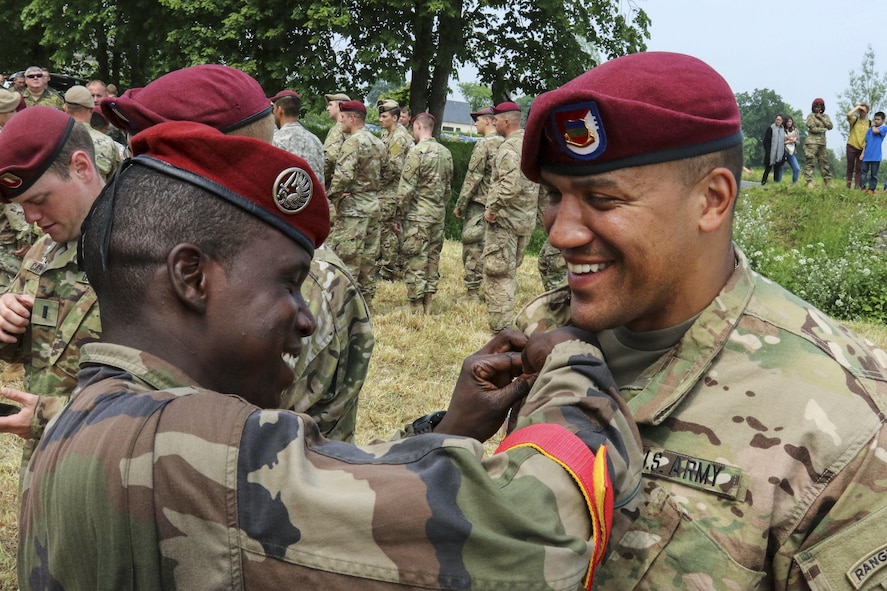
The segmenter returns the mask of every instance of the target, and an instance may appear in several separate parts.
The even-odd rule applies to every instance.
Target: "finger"
[[[5,398],[21,404],[24,406],[35,406],[38,399],[37,395],[25,392],[9,387],[2,387],[0,390],[0,394]]]
[[[479,382],[489,382],[497,387],[501,387],[510,382],[516,377],[521,375],[523,371],[523,366],[520,354],[515,352],[508,352],[499,354],[492,354],[481,356],[476,356],[475,361],[472,365],[472,373]]]
[[[505,329],[492,338],[478,353],[481,354],[487,354],[504,353],[510,351],[521,351],[526,346],[528,339],[524,334],[518,331],[510,329]]]

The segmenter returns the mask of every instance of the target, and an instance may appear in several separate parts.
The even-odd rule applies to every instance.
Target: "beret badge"
[[[550,135],[556,144],[569,155],[580,160],[592,160],[598,157],[605,151],[607,144],[606,132],[601,122],[599,111],[596,103],[592,101],[587,103],[566,105],[552,111],[550,122]]]
[[[280,210],[287,214],[295,214],[303,210],[311,200],[313,189],[312,179],[306,171],[300,168],[293,167],[284,170],[278,176],[273,187],[275,203]]]
[[[10,189],[16,189],[20,187],[23,182],[22,178],[9,172],[7,172],[0,176],[0,182],[4,186]]]

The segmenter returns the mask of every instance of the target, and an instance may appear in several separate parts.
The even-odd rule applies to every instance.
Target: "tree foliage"
[[[777,114],[791,117],[799,131],[802,138],[806,136],[806,128],[802,111],[792,109],[775,91],[768,89],[756,89],[751,93],[739,93],[735,95],[740,110],[742,131],[745,139],[744,144],[744,159],[747,166],[759,166],[763,162],[764,156],[763,140],[766,130],[774,121]]]
[[[606,59],[645,49],[650,20],[631,0],[515,0],[506,4],[503,0],[312,0],[294,3],[263,0],[129,0],[89,2],[82,0],[0,0],[0,12],[11,26],[6,38],[38,39],[51,68],[87,77],[96,76],[124,87],[141,85],[169,70],[200,63],[221,63],[241,68],[256,77],[269,94],[287,86],[300,92],[308,106],[319,107],[324,93],[337,90],[362,98],[378,80],[398,85],[410,79],[409,107],[415,112],[428,110],[440,118],[449,92],[448,83],[459,66],[471,64],[480,72],[476,83],[491,88],[493,102],[509,99],[513,93],[533,95],[559,85]],[[9,70],[25,67],[9,64]]]
[[[843,136],[847,138],[849,134],[849,124],[843,114],[850,111],[853,107],[863,102],[867,103],[871,108],[873,112],[877,110],[887,110],[887,105],[883,104],[887,96],[887,73],[879,73],[875,68],[875,54],[870,43],[863,57],[860,71],[851,70],[849,74],[850,78],[848,87],[839,95],[838,106],[838,111],[841,115],[836,122],[840,123]]]
[[[459,89],[469,105],[472,112],[491,105],[492,103],[492,92],[489,86],[473,82],[460,82],[458,85]]]

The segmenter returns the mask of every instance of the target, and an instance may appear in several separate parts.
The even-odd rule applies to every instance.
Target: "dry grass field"
[[[447,241],[442,257],[442,280],[430,316],[416,316],[408,312],[404,284],[380,282],[375,304],[374,326],[377,340],[366,384],[362,392],[357,430],[358,444],[377,438],[384,438],[401,426],[426,413],[446,408],[452,388],[464,358],[482,346],[491,336],[487,328],[485,308],[481,304],[456,303],[456,299],[463,294],[460,244]],[[17,590],[15,579],[16,523],[18,472],[21,447],[18,439],[10,435],[0,435],[0,565],[0,591]],[[517,306],[521,306],[542,290],[534,257],[528,256],[519,270]],[[853,323],[854,328],[883,347],[887,344],[887,327]],[[18,383],[16,368],[3,368],[2,383]]]

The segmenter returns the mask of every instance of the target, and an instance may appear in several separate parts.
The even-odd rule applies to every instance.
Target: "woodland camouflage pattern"
[[[273,133],[273,145],[297,155],[306,160],[321,183],[325,183],[324,156],[323,146],[318,138],[298,121],[293,121],[283,125]]]
[[[281,407],[310,414],[317,423],[321,433],[327,438],[351,442],[354,436],[359,394],[366,377],[375,340],[369,311],[357,284],[339,258],[323,244],[315,250],[308,276],[302,285],[302,294],[316,320],[317,328],[312,336],[303,338],[302,353],[298,359],[285,355],[294,370],[297,380],[283,396]]]
[[[25,245],[29,245],[35,240],[33,228],[25,219],[21,205],[17,203],[7,203],[2,205],[3,210],[0,214],[0,293],[5,292],[20,269],[22,259],[14,253]]]
[[[483,278],[483,252],[486,223],[483,217],[493,175],[494,162],[496,151],[505,139],[493,130],[475,144],[455,208],[460,209],[463,222],[462,236],[462,258],[465,271],[464,280],[466,290],[476,290],[480,288]]]
[[[21,589],[166,589],[364,589],[575,590],[586,573],[591,552],[589,510],[581,491],[560,464],[525,446],[483,460],[482,444],[472,439],[431,434],[359,447],[323,439],[309,417],[285,411],[260,410],[238,397],[201,390],[177,369],[152,355],[117,345],[98,343],[84,347],[79,389],[68,406],[50,426],[25,474],[19,534],[18,572]],[[541,421],[560,424],[594,451],[605,442],[616,507],[629,501],[640,484],[640,446],[608,371],[592,345],[574,339],[555,346],[521,412],[518,428]]]
[[[484,287],[490,327],[495,332],[510,327],[513,321],[516,270],[522,263],[525,250],[536,224],[537,210],[540,190],[539,185],[529,180],[520,169],[520,162],[524,130],[519,128],[506,138],[496,153],[493,179],[487,201],[487,211],[496,215],[495,223],[487,224],[484,241]]]
[[[381,138],[388,154],[381,167],[381,184],[379,195],[381,214],[379,267],[382,275],[387,278],[392,279],[396,276],[400,263],[400,238],[393,230],[392,225],[396,220],[397,202],[397,191],[403,169],[407,156],[414,145],[414,139],[403,125],[398,124],[392,133],[385,133]]]
[[[887,427],[887,354],[772,282],[750,270],[744,256],[738,252],[739,265],[718,297],[704,310],[673,351],[643,373],[635,383],[621,388],[638,427],[646,450],[643,493],[615,514],[608,553],[595,575],[595,589],[831,590],[839,591],[884,589],[887,584]],[[565,288],[535,299],[523,312],[517,322],[527,333],[548,330],[569,321],[569,291]]]
[[[431,137],[421,140],[410,152],[404,166],[397,194],[397,218],[403,221],[403,242],[401,250],[404,261],[404,277],[409,301],[420,301],[426,293],[436,293],[439,280],[439,261],[444,238],[444,222],[447,203],[450,197],[453,172],[453,161],[450,151]]]
[[[117,170],[120,164],[120,155],[117,146],[111,137],[91,127],[90,123],[80,122],[80,124],[85,126],[91,137],[95,150],[95,162],[98,169],[103,180],[107,181]]]
[[[34,295],[35,303],[28,329],[18,343],[4,345],[2,349],[3,358],[8,361],[19,361],[23,362],[25,377],[24,390],[40,396],[32,425],[32,437],[39,438],[48,420],[58,412],[76,386],[80,347],[87,342],[98,340],[101,330],[97,299],[84,273],[79,270],[76,259],[76,242],[57,244],[44,234],[24,256],[21,269],[9,291],[13,293]],[[25,448],[26,459],[30,452],[27,442]]]

